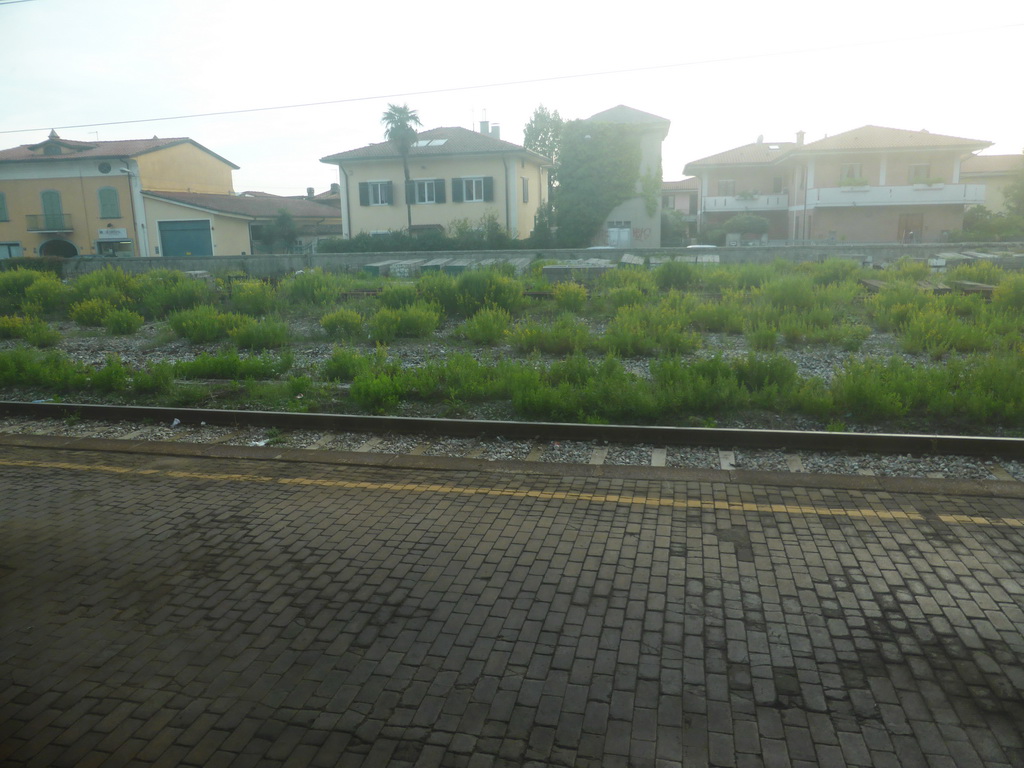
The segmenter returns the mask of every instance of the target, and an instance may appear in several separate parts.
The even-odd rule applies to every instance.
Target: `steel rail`
[[[76,417],[90,420],[171,423],[176,419],[183,425],[246,426],[382,434],[422,434],[442,436],[513,439],[594,441],[667,445],[695,445],[722,448],[739,447],[857,453],[986,456],[1024,459],[1024,438],[921,434],[867,433],[623,425],[424,418],[268,411],[227,410],[46,402],[0,401],[0,414],[19,417],[50,418]]]

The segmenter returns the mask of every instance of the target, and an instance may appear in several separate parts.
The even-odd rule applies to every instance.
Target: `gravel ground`
[[[335,451],[365,451],[369,440],[380,440],[369,446],[370,452],[382,454],[418,453],[431,456],[476,457],[491,461],[504,460],[524,461],[531,457],[546,463],[587,464],[604,453],[602,463],[610,465],[651,466],[657,445],[604,444],[592,441],[558,441],[535,443],[530,441],[415,435],[390,435],[377,438],[365,433],[327,433],[311,430],[283,431],[259,427],[240,428],[208,425],[109,423],[91,420],[59,419],[31,420],[0,418],[0,432],[19,434],[41,434],[68,437],[129,438],[187,443],[219,443],[232,446],[274,446]],[[796,453],[804,471],[814,473],[916,477],[935,476],[962,479],[1002,479],[995,473],[997,466],[1019,481],[1024,481],[1024,462],[996,458],[949,456],[911,456],[868,454]],[[790,471],[789,458],[792,452],[781,449],[737,449],[732,452],[736,469],[781,472]],[[721,469],[720,450],[704,446],[671,446],[664,449],[667,467],[702,469]]]

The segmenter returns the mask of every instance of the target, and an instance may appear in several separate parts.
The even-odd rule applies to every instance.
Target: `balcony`
[[[737,213],[751,211],[784,211],[788,209],[788,195],[783,193],[778,194],[741,196],[711,196],[703,198],[703,209],[705,213]]]
[[[40,214],[38,215],[26,215],[27,230],[31,232],[54,233],[74,231],[70,214]]]
[[[919,184],[900,186],[856,186],[813,189],[808,190],[807,201],[808,206],[823,207],[883,206],[894,205],[906,206],[919,205],[962,205],[985,204],[985,184],[950,184],[936,183],[931,185]]]

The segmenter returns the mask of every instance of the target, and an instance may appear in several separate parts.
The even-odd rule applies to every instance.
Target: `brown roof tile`
[[[340,208],[302,198],[291,198],[266,195],[248,196],[156,191],[144,191],[145,195],[221,213],[250,218],[268,219],[276,216],[283,209],[297,219],[340,218]]]
[[[1010,174],[1024,170],[1024,154],[1008,155],[973,156],[962,161],[961,166],[961,174]]]
[[[495,154],[515,152],[529,155],[541,162],[549,162],[548,159],[521,146],[461,127],[442,127],[418,132],[417,141],[425,142],[431,140],[443,142],[426,146],[414,146],[410,152],[410,158],[443,156],[466,154]],[[335,164],[353,161],[399,159],[400,155],[392,142],[382,142],[324,157],[321,162]]]
[[[801,152],[824,152],[858,150],[949,148],[980,149],[991,146],[990,142],[931,133],[925,130],[916,131],[868,125],[803,145]]]
[[[51,138],[43,142],[0,150],[0,163],[15,162],[59,162],[84,158],[97,159],[101,158],[110,159],[133,157],[180,144],[189,143],[217,158],[237,170],[236,165],[189,138],[161,138],[84,142],[61,139],[51,132]],[[32,149],[37,149],[48,143],[55,143],[71,151],[58,155],[46,155]]]
[[[799,145],[793,142],[757,142],[732,149],[688,163],[684,169],[687,174],[690,168],[729,165],[771,164],[792,153]]]
[[[696,177],[690,177],[682,180],[663,182],[662,187],[662,191],[683,190],[700,190],[700,179]]]
[[[623,123],[628,124],[654,124],[667,126],[671,123],[668,119],[623,105],[618,105],[611,108],[595,114],[585,120],[585,122]]]

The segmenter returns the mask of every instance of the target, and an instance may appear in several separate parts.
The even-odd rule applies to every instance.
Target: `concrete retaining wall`
[[[368,265],[392,260],[403,261],[420,258],[430,260],[449,258],[476,262],[534,258],[560,263],[600,258],[617,262],[625,255],[694,259],[700,256],[717,255],[719,264],[769,263],[779,260],[798,262],[818,262],[834,257],[878,264],[888,263],[904,256],[922,259],[940,254],[959,253],[984,248],[993,248],[991,244],[917,244],[759,246],[707,249],[666,248],[637,253],[635,249],[534,250],[451,252],[275,255],[177,258],[118,258],[82,257],[66,260],[63,275],[70,278],[108,266],[115,266],[127,272],[138,272],[159,268],[187,271],[204,270],[214,274],[241,273],[260,278],[276,278],[302,270],[318,268],[333,272],[356,272]],[[1006,244],[999,247],[1009,253],[1024,253],[1024,244]]]

